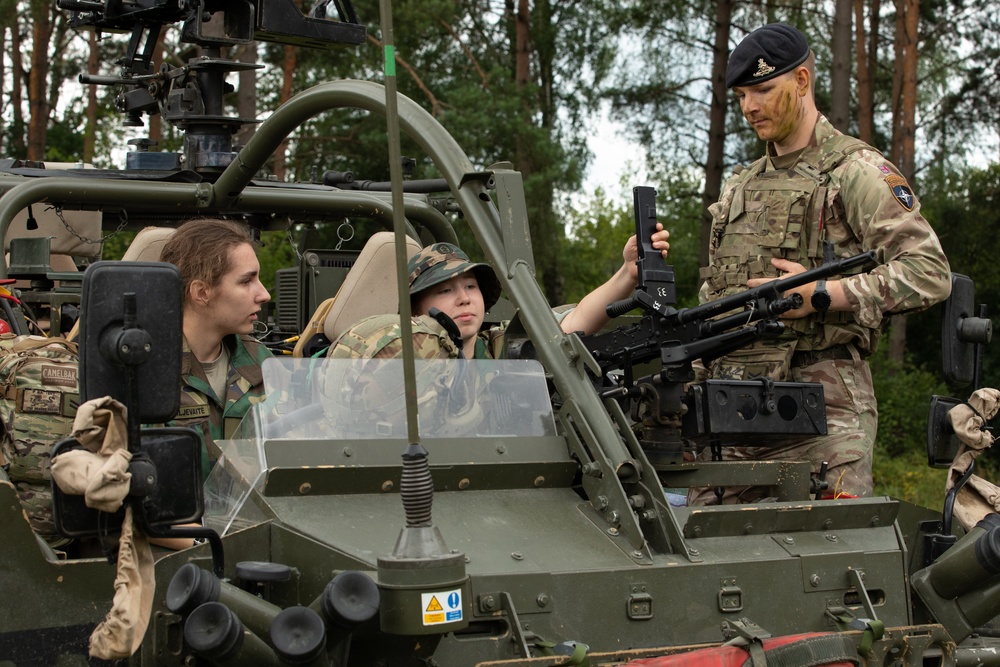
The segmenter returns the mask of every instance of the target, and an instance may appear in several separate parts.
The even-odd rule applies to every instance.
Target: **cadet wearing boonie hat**
[[[839,132],[817,109],[814,94],[815,64],[805,36],[791,25],[772,23],[749,33],[731,53],[725,84],[736,93],[742,114],[766,146],[766,155],[736,173],[725,183],[719,201],[708,208],[712,218],[708,266],[701,270],[703,285],[698,298],[705,303],[823,263],[826,247],[839,259],[875,249],[882,264],[868,270],[808,284],[793,290],[803,298],[803,306],[782,316],[785,330],[781,337],[758,341],[708,363],[708,379],[743,380],[765,377],[780,381],[819,382],[824,388],[828,435],[773,438],[767,447],[744,446],[738,438],[723,442],[723,459],[809,461],[814,473],[826,468],[830,495],[870,496],[873,492],[872,461],[877,424],[877,406],[867,357],[875,352],[887,316],[921,310],[946,298],[950,291],[950,268],[936,235],[919,211],[919,202],[899,170],[868,144]],[[769,495],[764,487],[728,487],[719,502],[750,502]],[[693,489],[688,499],[693,505],[717,500],[712,489]]]
[[[472,262],[464,251],[451,243],[439,242],[425,247],[409,260],[408,268],[413,324],[420,327],[421,335],[414,334],[412,343],[422,358],[458,356],[458,349],[442,350],[434,338],[444,339],[444,329],[427,313],[432,305],[449,315],[458,327],[465,345],[460,353],[467,358],[496,358],[502,349],[504,326],[494,326],[486,331],[481,330],[485,314],[499,299],[501,286],[492,268],[486,264]],[[605,283],[590,292],[575,306],[553,309],[562,331],[592,333],[600,330],[609,320],[606,310],[607,304],[629,297],[636,287],[638,249],[634,236],[626,242],[622,252],[623,264]],[[402,351],[397,315],[361,321],[343,334],[330,349],[329,356],[352,358],[379,356],[391,357]],[[659,223],[651,238],[651,246],[665,258],[669,248],[669,233]],[[457,279],[469,272],[476,278],[476,287]]]
[[[486,264],[471,262],[467,254],[455,245],[443,241],[425,247],[410,259],[407,266],[411,298],[430,287],[473,270],[483,296],[485,309],[488,311],[498,301],[501,291],[501,287],[492,268]]]

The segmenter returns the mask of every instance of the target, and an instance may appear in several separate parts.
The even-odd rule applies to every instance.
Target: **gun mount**
[[[261,41],[328,49],[342,44],[360,44],[367,34],[349,0],[337,0],[337,18],[326,16],[326,3],[317,4],[316,16],[305,17],[291,0],[235,0],[222,2],[210,0],[152,0],[134,3],[110,3],[82,0],[58,0],[59,8],[72,11],[72,27],[89,27],[99,32],[130,32],[130,39],[117,77],[80,74],[81,84],[121,86],[115,105],[126,117],[125,126],[142,126],[142,114],[157,115],[185,132],[184,154],[149,151],[153,144],[147,140],[133,140],[136,149],[127,155],[127,168],[139,170],[175,170],[183,167],[203,174],[219,173],[235,156],[232,137],[244,125],[258,122],[254,118],[227,117],[223,112],[223,96],[234,89],[224,81],[226,74],[260,66],[221,58],[221,48]],[[180,67],[163,66],[154,72],[152,60],[163,26],[181,22],[181,41],[199,46],[202,52]]]

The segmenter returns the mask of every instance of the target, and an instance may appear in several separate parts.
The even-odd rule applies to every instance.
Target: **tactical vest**
[[[70,435],[79,402],[77,345],[64,339],[6,334],[0,338],[0,419],[3,425],[2,454],[8,465],[8,476],[16,487],[22,506],[33,529],[54,548],[70,542],[58,534],[53,525],[50,464],[51,450],[56,443]]]
[[[830,174],[846,157],[869,146],[858,139],[839,134],[824,142],[821,150],[807,150],[789,170],[764,171],[768,158],[763,158],[736,175],[734,185],[720,202],[711,207],[712,219],[711,247],[713,251],[713,264],[701,270],[701,277],[706,283],[709,299],[714,300],[745,290],[749,278],[778,277],[770,261],[773,257],[800,263],[809,269],[823,262],[824,219]],[[743,379],[767,375],[777,380],[785,379],[800,335],[814,332],[819,325],[833,326],[854,320],[850,312],[832,311],[784,321],[785,334],[777,340],[761,341],[712,363],[712,376],[730,379]]]

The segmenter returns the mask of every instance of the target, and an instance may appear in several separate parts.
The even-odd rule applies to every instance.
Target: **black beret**
[[[731,54],[727,68],[726,81],[727,88],[752,85],[766,81],[790,71],[804,62],[810,53],[810,48],[804,35],[794,27],[780,23],[772,23],[756,29],[744,38]]]

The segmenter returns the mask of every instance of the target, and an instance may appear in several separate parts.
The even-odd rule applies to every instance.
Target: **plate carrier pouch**
[[[51,451],[55,444],[69,436],[79,403],[78,372],[79,364],[78,345],[61,338],[5,334],[0,337],[0,420],[3,426],[2,454],[8,467],[8,474],[17,491],[22,507],[33,530],[53,547],[65,546],[69,541],[57,533],[53,521],[50,464]]]

